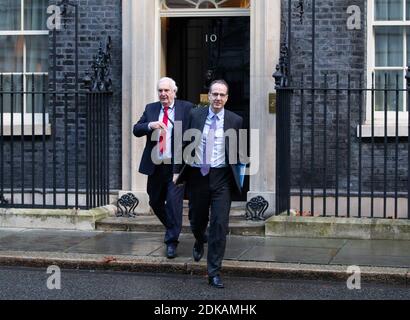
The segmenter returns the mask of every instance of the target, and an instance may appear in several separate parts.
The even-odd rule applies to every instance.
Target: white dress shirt
[[[199,167],[203,162],[203,155],[204,149],[214,114],[217,117],[214,144],[211,157],[211,168],[219,168],[226,167],[225,154],[224,124],[224,109],[217,114],[214,113],[210,107],[202,134],[201,142],[197,148],[195,155],[195,167]]]
[[[172,157],[172,134],[173,124],[175,120],[175,101],[170,107],[169,105],[168,114],[168,119],[166,139],[166,143],[165,152],[161,154],[158,147],[158,159],[163,160],[171,159]],[[165,114],[164,109],[162,105],[158,120],[159,121],[163,122],[164,114]],[[152,124],[150,123],[149,122],[148,126],[150,130],[152,130],[150,125]]]

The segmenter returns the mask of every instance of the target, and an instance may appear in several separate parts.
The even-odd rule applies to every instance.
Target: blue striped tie
[[[215,115],[210,119],[212,120],[211,125],[209,129],[208,135],[204,145],[204,149],[203,154],[201,168],[200,170],[202,175],[204,176],[208,175],[211,167],[211,161],[215,139],[216,124],[217,116]]]

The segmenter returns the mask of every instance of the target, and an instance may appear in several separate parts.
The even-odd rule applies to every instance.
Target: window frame
[[[367,7],[367,88],[372,89],[373,74],[377,71],[402,71],[402,83],[399,88],[401,89],[406,87],[405,73],[406,71],[407,51],[407,38],[407,26],[410,30],[410,20],[406,20],[406,0],[402,0],[403,10],[403,15],[402,20],[376,20],[375,4],[375,0],[369,0]],[[385,26],[394,27],[403,27],[403,62],[401,67],[376,67],[376,28]],[[365,124],[371,125],[372,121],[372,92],[368,89],[366,96],[366,111]],[[407,125],[408,119],[407,101],[408,97],[404,92],[403,97],[403,111],[399,111],[399,126]],[[374,111],[374,125],[384,125],[385,119],[385,111]],[[387,111],[387,122],[389,126],[395,126],[396,122],[396,111]]]
[[[251,6],[253,0],[249,0],[249,8],[231,7],[218,7],[218,3],[215,8],[209,8],[207,9],[198,7],[200,3],[197,4],[191,3],[198,6],[194,8],[170,8],[166,6],[166,0],[158,0],[157,4],[159,9],[160,17],[179,17],[202,16],[250,16]],[[190,0],[185,0],[186,2],[190,2]]]
[[[20,0],[21,7],[20,8],[20,30],[0,30],[0,36],[49,36],[49,30],[24,30],[25,26],[25,0]],[[27,92],[31,90],[28,86],[28,78],[31,76],[48,76],[49,72],[27,72],[27,44],[24,40],[23,55],[23,66],[21,72],[5,72],[1,74],[6,76],[11,75],[22,76],[24,80],[23,83],[23,92]],[[25,135],[31,134],[32,130],[31,129],[33,119],[32,112],[27,112],[27,98],[30,94],[26,94],[23,104],[23,108]],[[3,126],[7,136],[7,131],[11,126],[11,112],[3,112]],[[33,109],[34,115],[34,122],[36,135],[38,130],[37,126],[42,125],[43,123],[43,114],[38,112],[36,113]],[[22,111],[18,112],[13,112],[13,127],[17,127],[17,133],[21,125],[21,117]],[[45,115],[46,123],[47,125],[49,122],[49,117],[47,111]],[[27,126],[30,131],[26,132]],[[47,128],[46,132],[49,132],[49,128]],[[19,87],[17,91],[21,91]]]

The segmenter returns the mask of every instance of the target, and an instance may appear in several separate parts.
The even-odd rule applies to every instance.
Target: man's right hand
[[[156,121],[158,122],[150,122],[149,124],[149,128],[150,126],[151,130],[155,130],[160,129],[167,130],[167,126],[162,122],[160,121]]]

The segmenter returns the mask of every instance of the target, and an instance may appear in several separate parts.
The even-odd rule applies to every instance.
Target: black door
[[[231,110],[244,118],[244,129],[249,129],[250,75],[250,17],[213,17],[211,18],[169,18],[167,25],[167,75],[175,79],[179,87],[178,98],[190,101],[196,104],[205,104],[210,83],[217,79],[223,79],[227,81],[230,87],[229,99],[226,105],[226,109]],[[246,194],[249,189],[249,180],[247,176],[244,183],[243,198],[234,200],[246,200]]]

